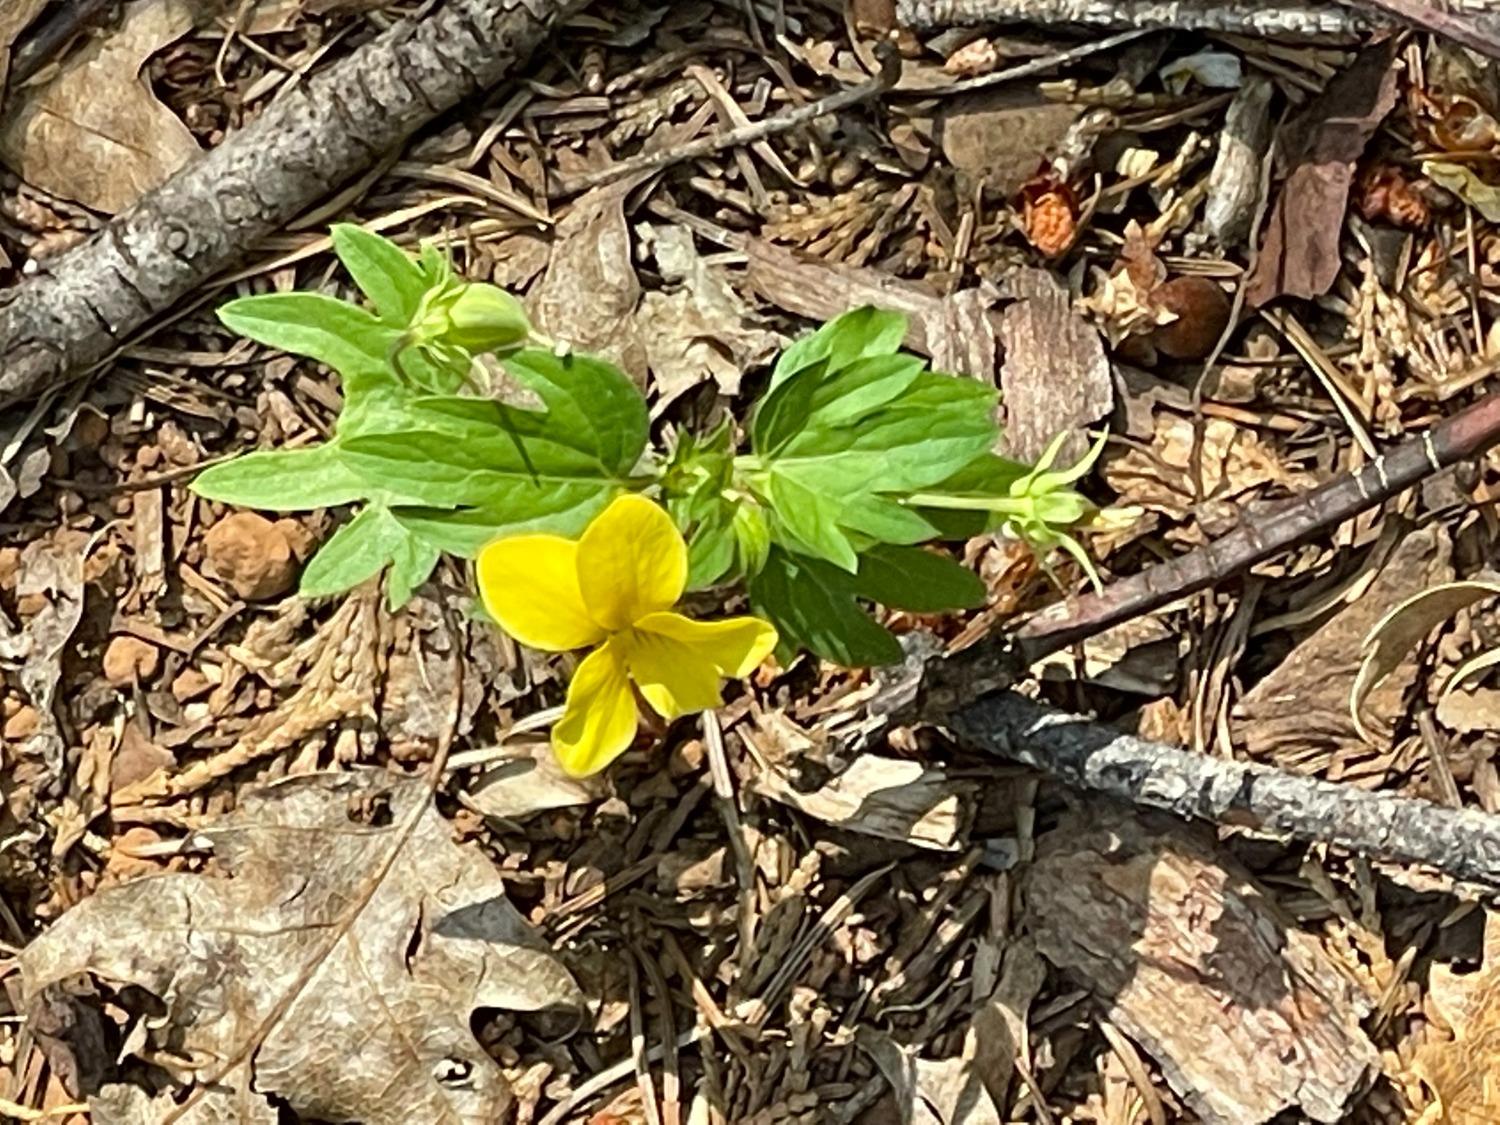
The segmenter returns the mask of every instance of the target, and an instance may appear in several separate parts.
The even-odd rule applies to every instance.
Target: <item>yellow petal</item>
[[[600,643],[606,631],[589,615],[578,583],[578,543],[550,535],[522,535],[493,541],[480,550],[476,563],[477,581],[484,607],[503,629],[523,645],[547,651],[565,651]]]
[[[670,638],[685,645],[697,654],[699,659],[712,664],[722,675],[738,678],[748,675],[773,651],[778,641],[776,630],[767,622],[757,617],[747,616],[709,622],[698,622],[675,613],[657,613],[642,619],[636,625],[636,632],[648,632]]]
[[[621,650],[616,642],[610,641],[591,653],[580,663],[570,685],[564,714],[551,731],[551,743],[559,763],[567,773],[579,777],[597,773],[627,749],[635,738],[638,720],[635,699],[631,691]]]
[[[716,665],[697,650],[679,640],[661,633],[632,630],[619,636],[625,647],[625,658],[630,676],[651,707],[668,720],[690,713],[717,707],[722,701],[719,689],[720,674]],[[655,614],[645,620],[661,617],[679,617],[674,614]]]
[[[687,546],[667,513],[660,506],[636,494],[626,494],[615,499],[586,529],[578,545],[578,571],[583,600],[593,618],[610,631],[622,631],[647,614],[671,608],[682,594],[687,576]]]

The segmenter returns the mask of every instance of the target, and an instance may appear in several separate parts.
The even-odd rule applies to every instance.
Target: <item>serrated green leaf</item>
[[[864,357],[894,354],[900,347],[907,328],[907,318],[900,313],[864,306],[850,311],[827,323],[811,335],[793,344],[782,353],[773,371],[771,385],[772,390],[794,374],[823,361],[825,370],[831,374]]]
[[[369,491],[367,483],[339,460],[337,446],[329,443],[306,449],[256,451],[204,470],[192,481],[191,490],[204,498],[244,507],[276,511],[295,511],[337,506],[365,498]]]
[[[783,645],[792,649],[804,648],[823,659],[851,668],[895,663],[904,656],[898,640],[860,608],[852,576],[827,563],[773,547],[761,572],[749,581],[749,593],[756,612],[771,621],[779,631]]]
[[[497,528],[544,522],[553,526],[575,522],[583,511],[595,511],[614,494],[634,485],[633,473],[646,447],[649,426],[645,401],[626,376],[605,362],[581,356],[561,358],[535,348],[506,362],[509,371],[542,399],[543,411],[525,410],[496,401],[465,397],[431,397],[414,401],[403,409],[400,427],[385,433],[363,434],[344,442],[346,462],[372,485],[390,488],[427,506],[450,509],[473,508],[482,511],[481,521]]]
[[[768,480],[767,497],[776,514],[783,541],[788,539],[809,553],[832,562],[851,573],[856,569],[858,556],[854,545],[840,525],[842,513],[837,499],[806,486],[795,476],[773,472]]]
[[[384,323],[403,329],[411,322],[428,287],[422,271],[415,260],[392,241],[354,224],[340,223],[332,227],[331,235],[335,253],[363,293],[371,302],[379,319]]]
[[[853,586],[860,596],[891,608],[918,613],[938,613],[981,607],[987,600],[987,591],[983,582],[971,571],[945,556],[915,547],[880,546],[861,555]]]

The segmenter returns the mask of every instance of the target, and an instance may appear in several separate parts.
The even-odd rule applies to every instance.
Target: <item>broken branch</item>
[[[1192,819],[1286,835],[1303,841],[1329,843],[1370,858],[1423,864],[1456,879],[1500,887],[1500,818],[1473,810],[1446,808],[1424,800],[1369,791],[1298,775],[1259,764],[1220,759],[1145,740],[1005,691],[960,709],[947,722],[963,742],[1040,770],[1064,783]]]

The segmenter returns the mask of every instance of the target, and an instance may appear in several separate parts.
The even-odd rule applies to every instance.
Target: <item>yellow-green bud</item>
[[[454,282],[429,291],[418,310],[411,327],[412,342],[421,345],[437,344],[458,347],[472,354],[505,350],[524,343],[531,330],[521,302],[503,290],[491,284]]]
[[[445,336],[446,341],[474,353],[498,351],[514,347],[524,342],[530,334],[530,326],[523,307],[518,299],[496,286],[485,283],[471,283],[463,286],[448,311],[450,326]]]

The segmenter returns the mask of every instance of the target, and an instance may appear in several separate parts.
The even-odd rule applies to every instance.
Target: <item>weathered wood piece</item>
[[[61,257],[42,275],[0,296],[0,403],[29,397],[104,360],[149,320],[216,273],[236,263],[257,242],[396,147],[428,121],[503,78],[528,57],[560,18],[583,5],[577,0],[452,0],[431,15],[399,23],[324,73],[292,89],[248,125],[124,213],[92,239]]]
[[[1344,1121],[1348,1104],[1379,1057],[1359,1025],[1372,1000],[1342,972],[1314,935],[1300,931],[1282,915],[1248,870],[1217,846],[1211,834],[1091,800],[1038,840],[1038,855],[1023,883],[1029,929],[1041,955],[1089,987],[1110,1021],[1154,1057],[1166,1079],[1208,1125],[1257,1125],[1290,1110],[1322,1122]]]
[[[1257,764],[1215,758],[1142,739],[1079,716],[1064,713],[1014,693],[1002,692],[958,710],[946,722],[963,742],[1045,772],[1064,783],[1187,818],[1287,835],[1301,840],[1330,843],[1367,857],[1425,865],[1458,879],[1500,889],[1500,817],[1473,810],[1448,809],[1426,801],[1303,777]]]

